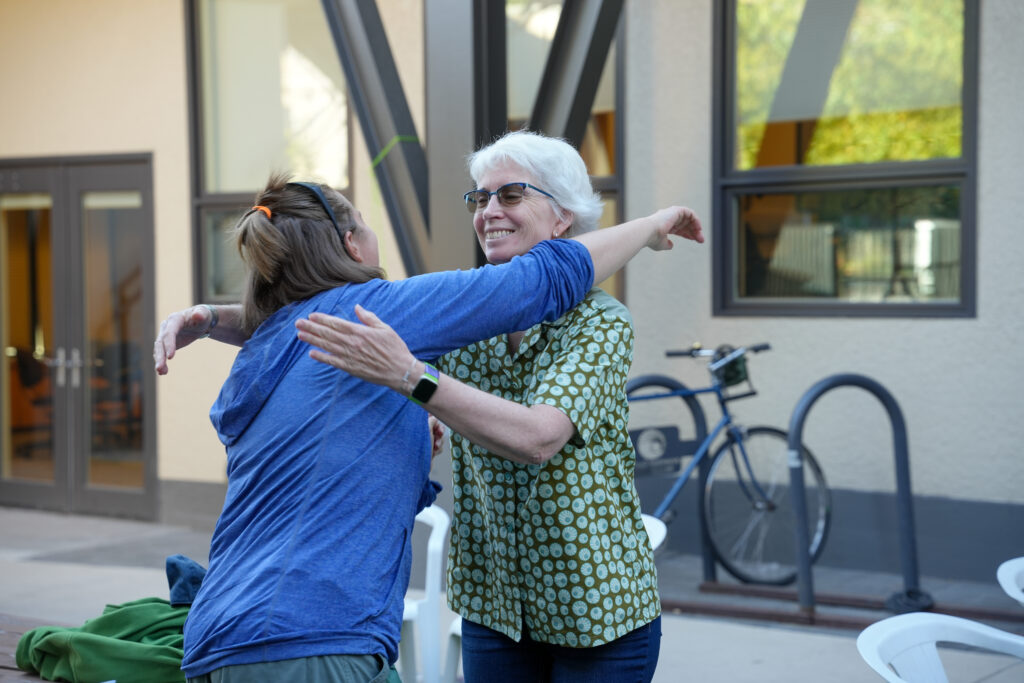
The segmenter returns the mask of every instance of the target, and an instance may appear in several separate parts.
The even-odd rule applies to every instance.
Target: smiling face
[[[495,195],[490,197],[486,208],[476,211],[473,216],[473,225],[482,249],[489,263],[496,264],[505,263],[515,256],[524,254],[541,241],[562,235],[571,226],[572,214],[563,210],[564,217],[560,220],[550,199],[531,188],[526,188],[522,200],[518,205],[509,207],[503,206]],[[479,179],[478,188],[493,191],[506,184],[516,182],[526,182],[544,188],[530,175],[514,164],[506,163],[489,170]]]

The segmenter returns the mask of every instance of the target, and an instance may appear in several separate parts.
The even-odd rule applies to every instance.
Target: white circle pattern
[[[628,412],[624,390],[632,355],[633,332],[626,309],[610,297],[595,289],[584,302],[554,323],[538,325],[526,332],[515,357],[509,358],[504,335],[469,346],[440,359],[444,373],[523,405],[548,404],[563,410],[577,428],[577,434],[545,465],[521,465],[491,454],[455,433],[452,438],[454,509],[448,572],[448,603],[462,616],[519,640],[524,619],[534,640],[572,647],[592,647],[605,644],[655,619],[660,612],[655,566],[638,507],[633,474],[635,455],[627,432]]]

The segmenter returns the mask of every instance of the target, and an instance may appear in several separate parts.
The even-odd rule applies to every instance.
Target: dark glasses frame
[[[482,189],[474,189],[464,194],[464,200],[470,213],[474,213],[485,208],[489,201],[491,196],[497,195],[502,206],[509,207],[518,205],[522,201],[526,188],[530,188],[555,201],[554,196],[538,187],[526,182],[512,182],[501,186],[493,191]],[[510,200],[506,197],[508,189],[515,187],[520,188],[521,193],[518,199]]]
[[[313,194],[315,198],[319,201],[330,219],[338,235],[345,253],[351,258],[350,254],[345,243],[344,234],[339,225],[333,210],[322,190],[317,184],[304,182],[290,182],[285,185],[303,188]]]

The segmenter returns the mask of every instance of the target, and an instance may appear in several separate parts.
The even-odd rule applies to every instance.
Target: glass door
[[[154,518],[156,514],[154,379],[148,354],[153,329],[151,172],[148,158],[114,163],[64,163],[39,176],[51,185],[46,191],[6,191],[12,184],[0,168],[0,256],[3,260],[3,341],[6,357],[3,372],[3,453],[0,471],[0,501],[96,514]]]
[[[53,492],[60,480],[66,479],[66,468],[58,465],[56,457],[57,444],[56,415],[58,408],[55,394],[58,368],[63,372],[63,360],[54,343],[53,234],[52,230],[53,202],[51,173],[29,172],[19,177],[18,189],[0,193],[0,303],[0,341],[4,356],[0,371],[0,417],[2,448],[0,463],[0,483],[21,483],[25,501],[11,501],[56,504]]]

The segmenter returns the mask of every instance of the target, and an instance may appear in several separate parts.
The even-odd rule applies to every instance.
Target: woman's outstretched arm
[[[242,309],[240,304],[211,306],[206,304],[200,304],[171,314],[161,323],[153,353],[155,371],[162,376],[168,372],[167,361],[173,358],[177,350],[206,337],[240,347],[248,337],[240,330]]]
[[[568,416],[556,407],[543,404],[525,406],[471,387],[445,375],[440,375],[436,391],[424,407],[434,416],[473,442],[493,453],[527,464],[543,463],[561,450],[577,430]],[[399,335],[373,313],[357,306],[355,312],[361,324],[318,312],[296,322],[300,339],[316,347],[310,354],[312,358],[370,382],[388,387],[408,397],[425,370],[425,363],[415,358]],[[672,248],[670,237],[675,235],[703,243],[702,226],[693,212],[683,207],[670,207],[644,218],[575,238],[586,246],[594,261],[595,282],[600,282],[620,268],[645,246],[659,251]]]
[[[558,453],[575,432],[575,426],[561,410],[549,405],[523,406],[469,386],[442,373],[436,391],[424,407],[438,419],[473,442],[493,453],[525,464],[540,464]],[[356,314],[363,325],[318,312],[296,322],[300,339],[316,347],[310,354],[312,358],[370,382],[388,387],[407,397],[425,370],[425,364],[414,357],[394,330],[372,313],[357,305]]]
[[[622,267],[645,247],[655,250],[665,250],[673,247],[670,237],[676,236],[702,243],[704,239],[701,222],[693,211],[685,207],[674,206],[620,225],[591,232],[576,238],[589,250],[594,266],[594,284],[602,282]],[[240,347],[249,336],[240,329],[242,307],[238,304],[213,306],[200,304],[190,308],[173,313],[162,322],[154,347],[153,357],[156,372],[161,375],[168,373],[167,361],[173,358],[177,350],[208,336],[212,339]]]

